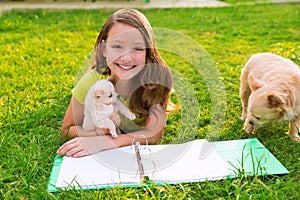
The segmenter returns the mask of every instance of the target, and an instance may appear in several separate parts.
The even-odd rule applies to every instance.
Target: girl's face
[[[107,41],[105,41],[105,48],[103,52],[103,56],[106,57],[106,61],[111,71],[111,75],[118,79],[129,80],[141,71],[144,66],[146,62],[146,45],[143,37],[139,30],[129,25],[122,23],[117,23],[109,30]]]

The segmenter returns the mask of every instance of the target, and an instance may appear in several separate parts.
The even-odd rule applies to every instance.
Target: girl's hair
[[[130,97],[129,106],[131,110],[142,117],[148,116],[150,107],[155,104],[162,104],[166,110],[169,100],[170,90],[172,87],[172,75],[170,69],[161,57],[157,49],[153,31],[149,22],[143,14],[134,9],[121,9],[109,17],[99,34],[94,47],[94,58],[92,68],[95,68],[99,74],[111,75],[111,72],[102,53],[103,41],[107,40],[109,31],[115,23],[123,23],[129,25],[138,29],[144,38],[146,46],[146,64],[139,74],[136,75],[131,81],[131,86],[134,90]]]

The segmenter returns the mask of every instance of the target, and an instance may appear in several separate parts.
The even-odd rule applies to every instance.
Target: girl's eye
[[[112,45],[112,48],[117,49],[121,49],[123,47],[120,45]]]
[[[137,51],[144,51],[144,48],[140,47],[135,47],[134,50]]]

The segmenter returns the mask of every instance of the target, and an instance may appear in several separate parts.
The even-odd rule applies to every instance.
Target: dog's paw
[[[113,138],[117,138],[119,136],[115,133],[111,133],[111,135]]]
[[[255,133],[255,127],[251,125],[247,125],[243,127],[245,128],[244,129],[249,135],[250,133],[253,134]]]
[[[292,140],[300,144],[300,137],[291,137]]]
[[[292,140],[300,144],[300,137],[298,136],[293,136],[289,135]],[[287,132],[287,134],[288,134],[288,133]]]
[[[292,134],[289,132],[285,132],[285,134],[286,134],[294,141],[298,143],[300,143],[300,138],[297,132]]]
[[[111,128],[110,129],[110,133],[113,138],[117,138],[118,137],[117,130],[119,128],[113,128],[115,129]]]
[[[246,121],[244,120],[248,117],[246,115],[242,114],[240,118],[242,121]]]
[[[135,114],[131,113],[128,113],[128,119],[132,120],[136,119],[136,118]]]

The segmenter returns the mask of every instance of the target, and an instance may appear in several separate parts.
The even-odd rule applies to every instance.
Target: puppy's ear
[[[249,74],[248,79],[248,83],[250,87],[251,91],[254,91],[262,87],[263,85],[263,83],[254,77],[253,74]]]
[[[283,107],[285,104],[285,102],[283,98],[279,95],[274,92],[269,92],[266,96],[267,101],[270,108],[276,108]]]

